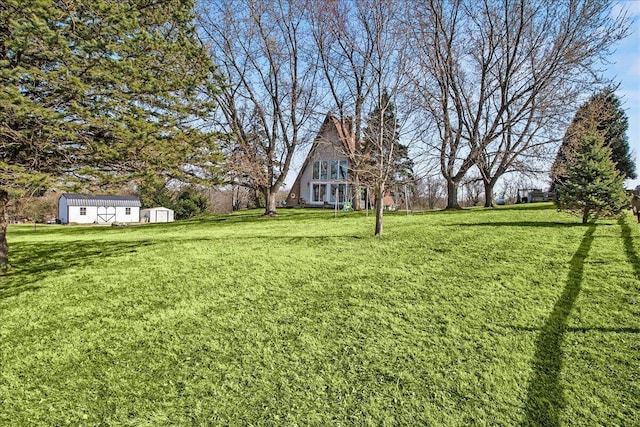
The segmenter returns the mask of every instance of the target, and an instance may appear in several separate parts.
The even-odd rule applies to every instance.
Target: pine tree
[[[613,88],[607,88],[593,96],[583,105],[579,109],[567,130],[551,170],[551,176],[554,187],[558,185],[565,176],[566,166],[573,158],[576,147],[584,136],[594,127],[603,138],[605,145],[611,148],[611,158],[617,169],[625,179],[636,179],[635,164],[631,156],[627,135],[628,125],[628,119],[622,107],[620,100],[615,94]]]
[[[566,164],[565,176],[558,188],[558,208],[581,215],[583,224],[587,222],[591,216],[609,216],[618,214],[629,203],[623,185],[624,179],[611,159],[611,148],[604,143],[604,138],[593,128],[583,136],[575,148],[574,156],[572,160]]]
[[[365,147],[365,161],[361,162],[364,167],[361,173],[364,183],[373,186],[376,199],[376,222],[375,235],[381,235],[383,231],[383,209],[382,201],[387,190],[395,184],[401,185],[411,180],[413,173],[413,164],[408,155],[408,148],[400,143],[400,126],[395,113],[395,107],[388,92],[383,90],[376,106],[367,117],[366,127],[364,131],[363,140]]]
[[[86,188],[106,188],[134,181],[207,179],[215,176],[219,155],[214,134],[203,133],[194,126],[206,118],[214,106],[206,95],[217,90],[218,78],[204,47],[199,41],[193,23],[193,1],[169,0],[155,3],[144,0],[106,1],[3,0],[0,12],[0,270],[7,266],[6,210],[10,195],[18,195],[35,188],[76,185]]]
[[[413,180],[413,162],[409,156],[408,147],[400,142],[400,126],[395,111],[395,106],[391,100],[390,95],[385,91],[382,95],[379,103],[369,114],[367,118],[363,141],[367,147],[363,150],[369,159],[369,165],[364,174],[370,181],[372,176],[376,177],[380,176],[380,170],[388,170],[389,174],[383,174],[387,186],[394,184],[405,184]]]

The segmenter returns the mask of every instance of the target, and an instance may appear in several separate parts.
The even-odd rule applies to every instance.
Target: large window
[[[318,161],[314,162],[313,167],[313,174],[312,179],[317,180],[325,180],[329,179],[334,180],[345,180],[347,177],[347,160],[333,160],[331,161]]]
[[[330,175],[331,179],[343,180],[347,178],[347,160],[343,160],[337,161],[332,159],[330,167]]]
[[[342,203],[348,200],[347,184],[337,184],[317,183],[313,183],[312,188],[311,201],[316,203],[325,202],[335,203],[337,198],[338,203]]]
[[[339,203],[346,202],[347,185],[343,183],[338,183],[334,181],[340,181],[344,182],[347,178],[347,160],[320,160],[313,163],[312,179],[317,182],[311,182],[311,193],[310,198],[312,203],[336,202],[336,196]]]
[[[326,184],[314,184],[316,183],[312,184],[312,194],[313,202],[322,202],[326,201]]]
[[[328,161],[316,161],[315,163],[314,161],[313,172],[313,179],[317,179],[326,180],[328,177]]]
[[[329,186],[330,188],[329,201],[335,204],[336,200],[336,196],[339,203],[342,203],[346,201],[347,188],[346,184],[330,184]]]

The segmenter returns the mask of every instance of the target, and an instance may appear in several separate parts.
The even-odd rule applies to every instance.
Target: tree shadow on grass
[[[553,202],[549,201],[549,202],[524,203],[518,204],[506,205],[498,206],[494,209],[499,210],[504,210],[508,211],[519,210],[519,211],[526,210],[557,210],[557,206]]]
[[[458,209],[436,209],[425,211],[423,212],[428,214],[439,213],[447,214],[448,213],[467,213],[480,214],[505,211],[529,211],[552,210],[557,210],[556,205],[551,202],[530,203],[502,205],[495,206],[489,208],[481,206],[465,207]]]
[[[588,333],[592,332],[607,333],[634,334],[640,333],[640,328],[634,327],[601,327],[594,326],[590,327],[565,327],[563,332],[570,333]],[[537,332],[541,328],[524,326],[504,325],[498,325],[501,327],[519,331],[530,332]]]
[[[626,255],[629,263],[632,265],[636,279],[640,280],[640,260],[634,248],[633,239],[631,235],[631,229],[624,219],[625,218],[621,218],[617,221],[621,228],[621,237],[622,237]]]
[[[583,224],[575,222],[562,222],[540,221],[515,221],[511,222],[507,221],[502,222],[494,221],[489,222],[469,223],[461,223],[451,224],[448,226],[463,227],[475,227],[479,226],[494,227],[523,227],[546,228],[559,228],[580,227],[584,227]]]
[[[103,260],[128,253],[136,252],[140,247],[150,245],[149,241],[69,241],[59,243],[49,242],[27,243],[14,243],[10,249],[10,260],[12,267],[10,271],[0,276],[0,300],[15,296],[27,291],[35,291],[41,287],[36,284],[46,277],[57,273],[69,268],[80,268],[87,267]]]
[[[570,269],[564,291],[556,303],[551,314],[543,326],[536,342],[536,350],[533,362],[533,375],[529,385],[523,425],[528,426],[560,426],[560,415],[565,405],[563,391],[559,381],[563,357],[562,346],[567,320],[578,296],[581,288],[584,264],[594,239],[595,225],[591,223],[585,234],[578,249],[570,261]]]

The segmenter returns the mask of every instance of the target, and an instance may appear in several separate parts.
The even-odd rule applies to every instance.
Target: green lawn
[[[385,237],[373,238],[373,216],[322,211],[282,210],[276,219],[261,219],[257,211],[188,222],[123,228],[54,226],[9,228],[12,273],[0,279],[0,425],[21,426],[328,425],[421,425],[444,426],[495,425],[586,425],[627,426],[640,424],[640,228],[629,214],[624,220],[602,220],[587,226],[547,204],[482,210],[385,216]]]

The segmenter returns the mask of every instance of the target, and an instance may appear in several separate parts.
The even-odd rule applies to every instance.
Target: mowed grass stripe
[[[0,306],[2,423],[10,425],[256,425],[484,425],[534,424],[551,419],[559,425],[625,424],[639,416],[637,332],[639,328],[637,266],[637,226],[631,222],[598,221],[581,276],[580,289],[568,315],[559,349],[537,349],[542,331],[566,289],[570,265],[587,229],[547,204],[533,207],[386,216],[386,236],[372,238],[373,216],[316,211],[284,211],[274,220],[261,219],[254,213],[206,218],[190,222],[120,229],[85,227],[45,227],[34,233],[27,228],[11,228],[9,237],[16,271],[2,280]],[[531,409],[541,379],[553,381],[563,400],[550,403],[559,416],[549,419]],[[561,366],[556,376],[537,375],[536,355],[559,351]]]

